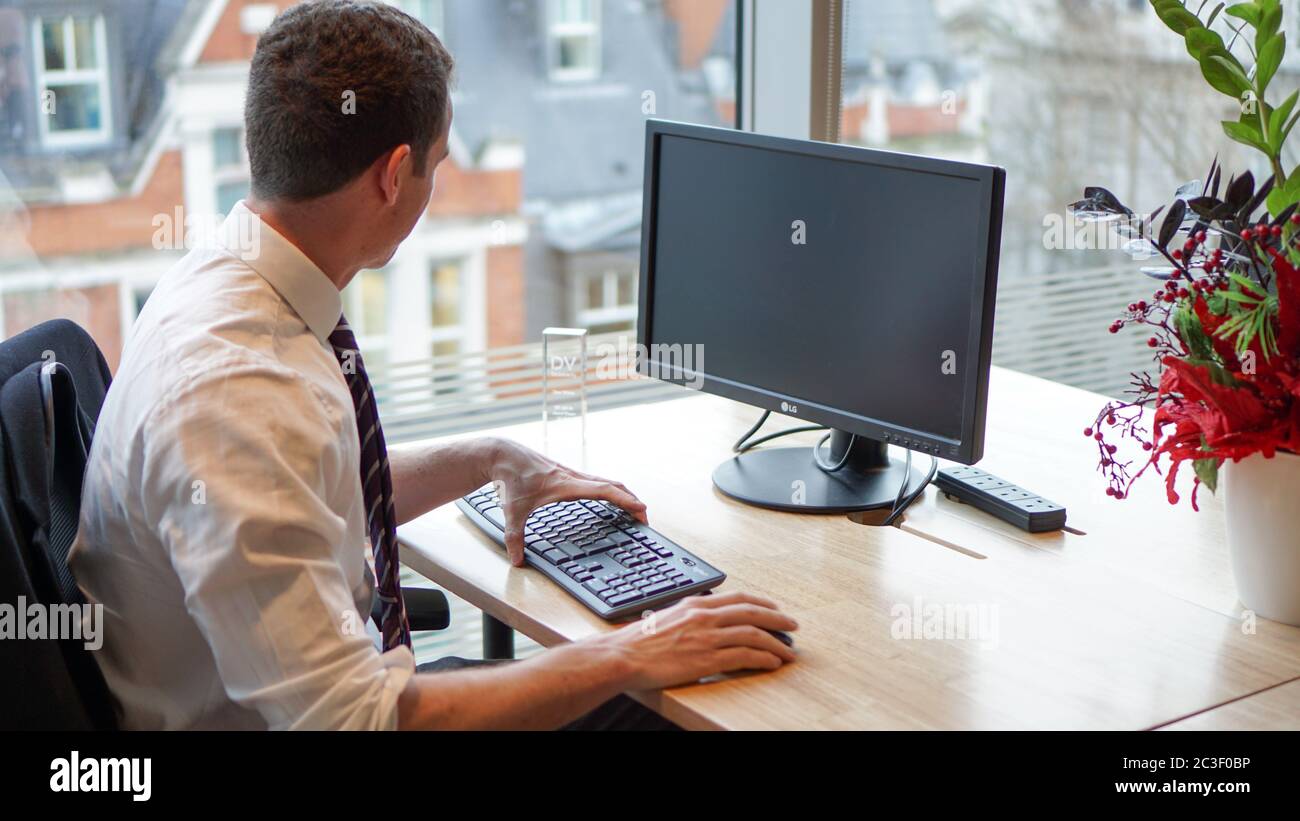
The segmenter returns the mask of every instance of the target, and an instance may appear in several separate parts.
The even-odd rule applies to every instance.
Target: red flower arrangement
[[[1195,510],[1197,489],[1203,484],[1215,491],[1219,466],[1257,453],[1269,459],[1279,450],[1300,452],[1300,180],[1300,166],[1285,176],[1281,164],[1282,147],[1297,119],[1298,90],[1275,108],[1265,102],[1265,90],[1280,62],[1286,39],[1279,31],[1281,14],[1279,0],[1257,0],[1229,7],[1225,13],[1242,21],[1240,26],[1225,23],[1236,35],[1228,45],[1212,27],[1221,4],[1204,23],[1177,0],[1150,0],[1165,24],[1181,35],[1210,85],[1241,103],[1241,119],[1222,123],[1227,136],[1261,151],[1268,159],[1274,173],[1257,189],[1250,171],[1231,179],[1219,198],[1221,169],[1215,160],[1203,186],[1199,181],[1181,187],[1154,237],[1151,230],[1161,209],[1142,220],[1103,187],[1085,189],[1085,199],[1070,205],[1071,212],[1085,221],[1114,222],[1129,237],[1129,249],[1158,253],[1167,265],[1141,269],[1163,283],[1149,301],[1133,302],[1109,328],[1113,334],[1133,325],[1147,329],[1159,376],[1133,373],[1129,400],[1108,402],[1084,433],[1095,442],[1108,495],[1123,500],[1138,477],[1167,457],[1166,490],[1171,504],[1180,501],[1175,487],[1181,465],[1191,461],[1195,473],[1190,500]],[[1256,67],[1247,73],[1230,49],[1252,27]],[[1110,433],[1139,442],[1146,456],[1138,461],[1122,459]]]

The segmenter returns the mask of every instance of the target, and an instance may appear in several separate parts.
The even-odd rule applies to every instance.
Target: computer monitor
[[[714,473],[714,485],[729,496],[765,507],[804,512],[843,512],[891,505],[907,469],[888,455],[888,444],[970,465],[982,456],[1005,172],[991,166],[656,120],[647,123],[638,326],[639,372],[832,428],[827,449],[761,447],[723,462]]]

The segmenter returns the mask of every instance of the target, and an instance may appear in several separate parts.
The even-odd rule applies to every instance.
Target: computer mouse
[[[788,633],[777,630],[767,630],[767,632],[787,646],[792,648],[794,643],[793,638]]]

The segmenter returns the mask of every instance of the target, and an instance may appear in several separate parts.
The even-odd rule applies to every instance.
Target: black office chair
[[[52,320],[0,343],[0,541],[0,601],[16,603],[21,599],[43,605],[84,603],[66,560],[78,527],[82,483],[94,427],[111,379],[105,359],[87,333],[69,320]],[[111,729],[118,724],[112,699],[96,663],[82,641],[0,641],[0,698],[7,709],[0,717],[0,729]],[[443,629],[450,623],[449,604],[441,591],[403,588],[412,631]]]

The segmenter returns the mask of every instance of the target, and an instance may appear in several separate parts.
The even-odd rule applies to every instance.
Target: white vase
[[[1256,453],[1235,464],[1226,460],[1221,469],[1228,544],[1236,587],[1241,604],[1261,617],[1292,625],[1300,625],[1300,455],[1280,451],[1270,460]]]

